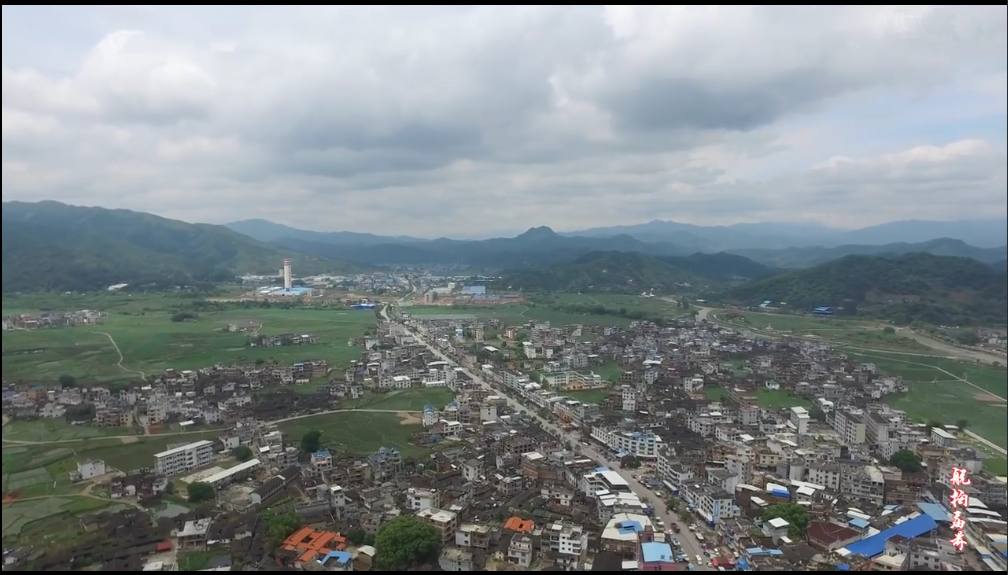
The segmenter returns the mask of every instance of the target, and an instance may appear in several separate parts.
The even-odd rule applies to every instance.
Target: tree
[[[376,554],[375,560],[379,570],[392,571],[402,571],[436,558],[440,552],[442,537],[438,529],[422,522],[415,516],[410,515],[399,517],[382,525],[375,539]]]
[[[233,450],[233,454],[239,461],[243,462],[247,461],[252,458],[253,452],[248,446],[244,445],[240,445]]]
[[[65,388],[69,387],[73,387],[77,384],[74,376],[67,374],[59,375],[58,382],[61,386]]]
[[[321,447],[321,431],[317,430],[310,430],[303,435],[300,445],[301,451],[304,453],[313,453],[319,451]]]
[[[762,517],[763,521],[768,521],[775,518],[781,518],[785,520],[789,523],[788,534],[793,538],[801,537],[805,534],[809,521],[808,513],[803,506],[793,503],[773,505],[764,512]]]
[[[826,414],[821,408],[817,407],[813,407],[809,412],[810,418],[820,422],[825,423],[826,421]]]
[[[970,426],[970,422],[966,419],[961,419],[957,420],[956,425],[960,431],[964,431]]]
[[[188,501],[191,503],[197,503],[205,501],[209,501],[215,499],[215,490],[210,484],[202,482],[195,482],[188,485],[187,489]]]
[[[641,465],[640,459],[633,455],[627,455],[621,459],[620,464],[621,467],[629,469],[638,469]]]
[[[888,334],[895,334],[896,332],[895,328],[891,326],[887,326],[882,329],[883,333]]]
[[[282,541],[295,532],[300,528],[302,524],[296,513],[292,511],[282,515],[278,515],[271,510],[267,510],[263,515],[263,519],[268,537],[278,543]]]
[[[347,534],[347,540],[353,545],[358,547],[364,544],[365,540],[367,536],[366,532],[360,529],[351,529]]]
[[[900,450],[894,454],[890,459],[890,464],[898,468],[905,473],[917,473],[923,470],[920,458],[913,452],[908,450]]]

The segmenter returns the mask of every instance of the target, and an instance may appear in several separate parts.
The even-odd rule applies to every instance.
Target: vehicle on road
[[[672,525],[672,529],[675,533],[679,533],[682,531],[681,530],[677,523],[673,523]]]

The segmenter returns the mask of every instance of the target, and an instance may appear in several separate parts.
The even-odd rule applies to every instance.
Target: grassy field
[[[136,297],[111,297],[80,301],[70,298],[65,302],[46,296],[35,303],[35,309],[80,309],[83,304],[93,304],[89,308],[109,311],[109,316],[103,325],[27,331],[4,331],[2,336],[3,374],[5,378],[28,380],[53,380],[66,373],[88,382],[107,382],[136,379],[137,373],[156,374],[168,368],[195,369],[221,363],[242,363],[260,360],[287,363],[308,359],[324,359],[337,366],[359,357],[360,349],[347,346],[348,339],[362,336],[374,323],[373,313],[339,309],[231,309],[198,314],[198,320],[191,322],[171,322],[172,307],[183,301],[169,296]],[[318,345],[246,348],[247,334],[224,331],[231,322],[262,323],[261,334],[311,333],[321,338]],[[23,311],[30,301],[22,298],[12,302],[4,299],[4,313],[13,310]]]
[[[364,455],[371,454],[382,446],[395,447],[405,456],[417,456],[427,453],[427,449],[409,444],[410,435],[424,429],[416,418],[404,426],[404,419],[393,413],[342,412],[341,413],[325,414],[300,419],[279,424],[280,430],[293,441],[298,441],[307,431],[318,430],[322,432],[322,445],[336,451]]]
[[[3,504],[3,525],[2,536],[5,544],[14,544],[19,540],[29,542],[34,546],[43,547],[50,545],[67,545],[79,536],[79,517],[84,514],[105,510],[116,510],[127,508],[124,505],[90,498],[70,497],[55,497],[45,499]]]
[[[889,333],[882,331],[882,324],[849,319],[823,318],[822,317],[750,312],[742,312],[746,326],[755,330],[807,337],[815,337],[829,342],[840,343],[875,349],[890,349],[898,351],[927,351],[932,349],[911,338],[902,336],[899,332]],[[718,318],[737,325],[740,321],[729,318],[725,313],[720,313]]]
[[[921,356],[892,353],[865,353],[850,351],[847,355],[859,362],[874,363],[877,370],[885,374],[902,376],[909,384],[909,392],[887,397],[886,401],[918,421],[937,421],[950,425],[961,419],[969,421],[971,430],[1002,447],[1008,447],[1008,430],[1004,424],[1008,407],[1004,399],[1008,393],[1008,376],[1004,368],[931,356]],[[988,394],[952,376],[960,377],[990,393]]]
[[[558,395],[567,396],[573,399],[586,403],[599,403],[608,397],[611,388],[598,388],[600,389],[595,389],[575,391],[566,391],[558,392]]]
[[[411,411],[422,411],[425,405],[429,403],[439,410],[454,399],[454,393],[449,389],[443,388],[430,388],[402,390],[393,391],[388,393],[370,393],[358,400],[354,400],[347,403],[346,408],[356,408]]]
[[[15,420],[2,427],[2,436],[4,440],[47,442],[125,435],[132,433],[128,428],[111,428],[93,427],[89,425],[71,425],[62,419],[45,419],[36,421]]]
[[[504,306],[498,308],[476,307],[412,306],[402,310],[419,318],[424,316],[433,319],[485,319],[496,318],[508,325],[518,325],[533,320],[550,322],[551,326],[557,327],[576,324],[587,325],[627,326],[632,320],[619,316],[569,313],[546,307]]]

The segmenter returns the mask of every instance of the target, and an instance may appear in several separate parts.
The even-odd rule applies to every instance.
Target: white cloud
[[[1005,7],[894,9],[890,7],[780,7],[270,8],[80,7],[61,13],[40,7],[3,7],[3,200],[49,200],[146,210],[172,217],[217,222],[259,216],[298,226],[434,236],[522,229],[541,224],[567,229],[667,218],[698,223],[801,219],[855,225],[905,218],[987,217],[1006,214]]]

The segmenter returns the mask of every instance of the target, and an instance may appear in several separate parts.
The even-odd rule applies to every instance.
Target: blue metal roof
[[[848,524],[857,528],[861,529],[865,529],[869,527],[869,523],[865,520],[861,518],[853,518],[848,521]]]
[[[930,517],[937,522],[947,522],[950,520],[947,512],[943,506],[935,503],[925,502],[918,502],[917,505],[920,510],[926,515]]]
[[[350,562],[351,558],[351,553],[344,551],[331,551],[319,561],[322,565],[326,565],[331,560],[335,560],[339,564],[344,565]]]
[[[671,546],[667,543],[661,542],[646,542],[641,545],[641,552],[643,561],[647,563],[665,561],[673,561],[674,557]]]
[[[847,550],[851,553],[869,558],[873,558],[884,552],[886,541],[898,535],[910,539],[914,538],[934,530],[938,527],[936,523],[928,514],[923,514],[915,518],[896,525],[873,536],[847,546]]]
[[[630,520],[632,521],[625,521],[620,523],[617,527],[620,534],[639,533],[643,531],[643,528],[639,522]]]

